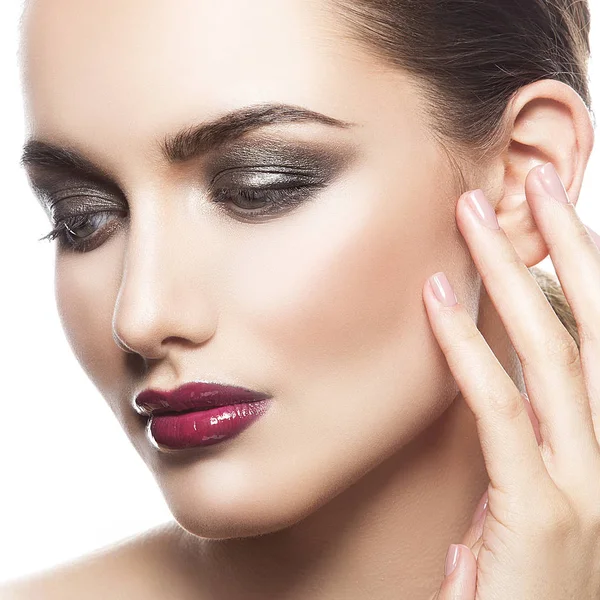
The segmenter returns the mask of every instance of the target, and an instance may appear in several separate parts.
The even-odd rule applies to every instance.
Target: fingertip
[[[489,491],[487,488],[481,497],[477,505],[475,510],[471,521],[471,525],[476,525],[479,521],[481,517],[484,513],[487,507],[489,500]]]
[[[476,588],[476,569],[477,565],[475,557],[468,546],[461,544],[452,544],[449,549],[447,554],[445,570],[446,575],[440,590],[439,600],[474,600]]]

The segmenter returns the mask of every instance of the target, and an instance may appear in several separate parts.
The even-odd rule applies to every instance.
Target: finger
[[[470,525],[461,542],[463,544],[469,547],[472,551],[476,550],[478,552],[484,527],[489,499],[489,490],[486,488],[485,492],[481,496],[475,508]],[[527,393],[523,392],[522,395],[527,402],[525,404],[538,444],[541,442],[541,436],[539,430],[539,425],[528,400]],[[477,559],[477,553],[474,552],[476,557]]]
[[[553,476],[558,472],[562,481],[569,477],[570,482],[582,484],[589,475],[573,469],[576,463],[594,464],[598,462],[598,451],[589,411],[587,392],[580,363],[578,346],[560,321],[531,273],[521,260],[508,237],[498,225],[494,211],[480,189],[461,195],[458,204],[457,221],[488,293],[504,325],[523,367],[523,373],[532,407],[540,423],[543,455],[551,463]],[[471,209],[471,201],[479,208]]]
[[[596,246],[600,251],[600,235],[596,233],[596,232],[586,225],[586,229],[590,235]]]
[[[450,548],[446,559],[445,570],[445,576],[439,591],[434,600],[475,600],[477,567],[475,558],[468,547],[460,544],[457,544]],[[456,562],[453,567],[453,558],[456,558]],[[455,547],[458,551],[458,553],[453,552]]]
[[[593,435],[595,449],[600,438],[600,356],[600,251],[594,240],[599,237],[582,223],[573,204],[569,202],[568,195],[551,162],[543,166],[532,169],[525,182],[526,195],[538,228],[544,237],[554,267],[564,293],[576,321],[580,343],[580,359],[586,394],[575,394],[572,402],[577,402],[576,411],[571,411],[585,431],[585,441],[589,443]]]
[[[460,541],[460,543],[465,545],[470,548],[472,548],[482,534],[483,526],[483,520],[487,511],[488,490],[487,489],[481,497],[474,511],[471,521],[467,530]]]
[[[472,553],[476,560],[477,560],[481,549],[483,545],[483,540],[481,536],[474,545],[470,548]]]
[[[540,430],[539,421],[536,416],[531,405],[527,392],[522,392],[522,395],[526,401],[525,406],[532,424],[538,445],[542,442],[542,439]]]
[[[482,496],[477,506],[472,519],[471,526],[472,534],[474,538],[473,543],[481,536],[483,528],[483,524],[487,510],[488,505],[489,501],[489,494],[487,488],[485,492]],[[471,543],[466,545],[472,545]]]
[[[460,302],[446,307],[437,300],[431,279],[424,286],[424,301],[434,334],[466,403],[474,414],[486,467],[492,486],[500,490],[512,492],[518,501],[527,502],[546,494],[549,485],[553,485],[539,451],[533,428],[520,392],[489,346],[465,308]],[[456,296],[443,272],[433,276],[433,285],[441,284],[450,305]]]

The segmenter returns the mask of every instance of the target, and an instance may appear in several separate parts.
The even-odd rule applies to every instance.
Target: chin
[[[235,457],[217,453],[211,459],[206,456],[200,461],[159,467],[154,475],[172,515],[182,528],[197,537],[221,539],[258,536],[284,529],[308,517],[361,477],[365,468],[357,469],[355,465],[333,460],[332,449],[320,448],[323,458],[315,463],[316,456],[304,461],[293,455],[286,457],[279,453],[269,459],[264,456],[250,461],[250,450]]]
[[[223,502],[216,502],[217,498],[213,498],[211,503],[204,498],[199,498],[191,494],[178,493],[167,497],[167,502],[172,515],[179,525],[189,533],[199,537],[211,539],[227,539],[259,536],[285,529],[299,522],[311,514],[317,508],[309,503],[302,504],[303,496],[293,492],[282,498],[270,493],[267,488],[260,501],[254,500],[250,503],[244,497],[230,498],[222,498]]]

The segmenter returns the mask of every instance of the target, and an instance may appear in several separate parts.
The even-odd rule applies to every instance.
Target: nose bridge
[[[173,211],[160,210],[159,206],[145,201],[145,206],[137,205],[137,210],[131,210],[125,252],[123,258],[121,282],[114,309],[112,322],[113,338],[124,350],[137,353],[147,358],[161,358],[166,350],[165,340],[172,338],[177,338],[186,342],[200,343],[212,334],[215,324],[215,314],[209,298],[208,255],[200,256],[201,243],[191,243],[197,236],[186,230],[197,225]]]

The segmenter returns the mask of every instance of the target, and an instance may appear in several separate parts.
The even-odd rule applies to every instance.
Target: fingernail
[[[457,566],[460,552],[460,545],[456,544],[451,544],[446,556],[445,565],[445,577],[449,576],[454,570]]]
[[[561,180],[555,168],[552,163],[548,162],[538,170],[538,175],[542,184],[547,192],[555,199],[563,203],[570,203],[567,193]]]
[[[483,514],[484,514],[488,504],[488,492],[486,491],[480,500],[476,508],[472,521],[473,525],[477,523]]]
[[[589,227],[585,225],[586,228],[592,238],[592,239],[598,248],[600,249],[600,235],[599,235]]]
[[[443,305],[447,307],[455,305],[458,301],[451,285],[443,272],[438,272],[430,277],[429,280],[436,297]]]
[[[475,517],[473,525],[473,533],[476,539],[480,538],[483,534],[483,530],[484,528],[488,505],[487,492],[485,500],[478,510],[478,513]]]
[[[480,188],[469,192],[466,197],[468,203],[480,220],[488,227],[492,229],[499,229],[500,227],[495,212],[493,208],[486,198],[484,193]]]

